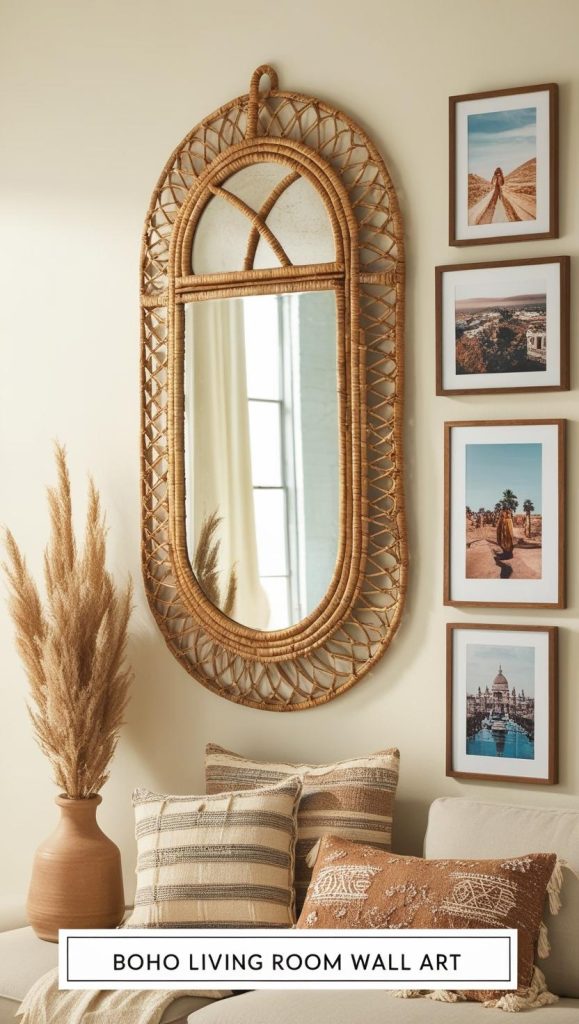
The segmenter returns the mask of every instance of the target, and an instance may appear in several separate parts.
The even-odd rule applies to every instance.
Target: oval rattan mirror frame
[[[169,159],[152,198],[146,220],[141,261],[143,573],[149,603],[167,643],[184,668],[213,691],[234,701],[269,710],[298,710],[328,701],[352,685],[384,653],[399,623],[406,586],[407,554],[402,484],[401,413],[404,275],[402,226],[395,192],[382,160],[363,132],[347,116],[316,99],[278,90],[275,71],[264,65],[253,74],[249,94],[230,102],[193,129]],[[208,600],[192,573],[185,540],[183,356],[183,301],[216,297],[319,288],[335,288],[337,300],[340,427],[340,539],[336,570],[323,602],[298,624],[276,632],[257,631],[233,622]],[[281,162],[310,180],[323,200],[333,228],[337,259],[330,264],[194,276],[189,259],[195,225],[210,198],[238,168],[263,160]],[[269,230],[258,214],[254,234]],[[269,77],[269,90],[259,92],[263,76]]]

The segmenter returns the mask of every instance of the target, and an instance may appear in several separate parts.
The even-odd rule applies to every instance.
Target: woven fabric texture
[[[133,794],[138,850],[135,907],[125,927],[288,927],[296,923],[293,886],[297,804],[302,782],[295,776],[275,786],[260,788],[250,792],[232,792],[211,796],[185,796],[161,795],[140,789]]]
[[[393,748],[364,757],[328,764],[296,764],[281,762],[262,762],[248,759],[210,743],[206,749],[206,789],[214,795],[231,789],[246,790],[276,783],[296,775],[302,780],[303,788],[298,810],[298,831],[296,851],[296,895],[298,914],[303,903],[311,875],[307,860],[309,853],[322,836],[331,834],[359,842],[370,843],[389,850],[391,846],[393,809],[399,771],[399,751]]]
[[[516,928],[518,932],[518,994],[524,997],[534,979],[534,964],[547,891],[557,861],[556,854],[529,854],[515,858],[494,860],[427,860],[420,858],[396,856],[367,845],[356,844],[333,837],[326,837],[321,843],[311,882],[298,924],[301,928],[449,928]],[[460,993],[460,998],[484,1002],[499,1000],[504,993],[472,990]]]

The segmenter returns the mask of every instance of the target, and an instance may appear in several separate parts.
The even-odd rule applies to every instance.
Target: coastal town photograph
[[[466,446],[465,516],[466,520],[466,577],[470,579],[523,579],[534,580],[542,578],[542,445],[534,443],[470,444]]]
[[[468,224],[477,225],[536,220],[537,212],[536,107],[523,108],[472,114],[468,117]]]
[[[535,759],[535,649],[531,646],[512,646],[485,644],[468,644],[466,650],[466,751],[468,755],[525,759]]]
[[[547,371],[547,292],[535,293],[487,296],[471,294],[455,298],[455,323],[456,371],[457,375],[478,374],[491,374]]]

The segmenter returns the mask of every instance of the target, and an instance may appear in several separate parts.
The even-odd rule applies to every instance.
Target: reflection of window
[[[299,403],[294,403],[292,397],[293,363],[292,318],[297,317],[297,304],[291,295],[278,295],[249,297],[244,300],[244,323],[253,489],[260,581],[271,605],[268,629],[283,628],[303,617],[303,597],[300,593],[300,551],[298,494],[304,489],[297,484],[300,475]]]

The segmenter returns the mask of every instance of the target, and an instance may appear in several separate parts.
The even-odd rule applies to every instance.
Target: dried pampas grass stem
[[[3,566],[10,589],[9,608],[16,627],[16,643],[28,676],[33,703],[29,710],[38,742],[51,763],[56,783],[71,798],[87,798],[101,790],[108,777],[108,768],[116,746],[127,703],[132,673],[125,660],[128,624],[132,602],[132,583],[119,593],[106,566],[106,529],[98,493],[91,479],[83,551],[78,552],[73,529],[70,481],[64,447],[56,445],[58,485],[48,489],[51,531],[44,558],[46,600],[43,604],[37,587],[28,570],[24,558],[10,530],[5,533],[7,560]]]
[[[232,615],[236,599],[238,583],[235,565],[230,571],[225,594],[221,594],[219,581],[220,573],[220,541],[214,537],[222,520],[217,510],[205,517],[202,522],[199,537],[196,548],[193,568],[197,580],[202,589],[213,605],[221,609],[227,617]]]

